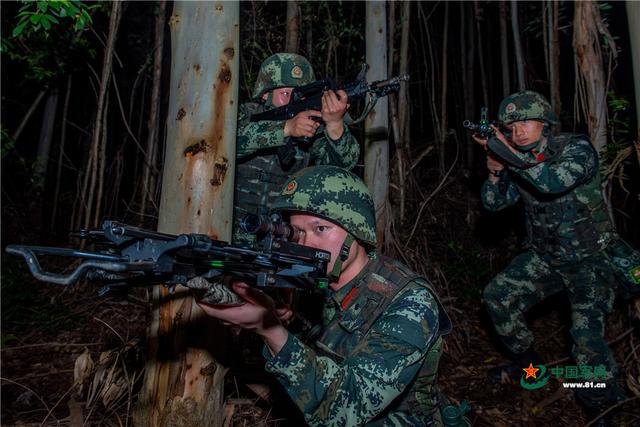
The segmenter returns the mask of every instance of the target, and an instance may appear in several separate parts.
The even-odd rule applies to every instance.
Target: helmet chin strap
[[[350,248],[354,240],[354,236],[350,233],[348,233],[342,245],[339,253],[336,259],[332,270],[329,274],[329,278],[330,282],[337,282],[339,278],[342,271],[342,266],[349,256]]]
[[[272,90],[268,92],[267,97],[265,101],[265,106],[269,107],[267,108],[272,108],[273,106],[273,90]]]

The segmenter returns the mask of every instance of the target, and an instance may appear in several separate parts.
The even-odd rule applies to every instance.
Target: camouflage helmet
[[[290,53],[278,53],[269,57],[262,63],[254,88],[252,99],[258,101],[263,94],[274,89],[282,87],[295,87],[304,85],[315,81],[315,76],[311,65],[307,59],[299,55]]]
[[[533,91],[521,91],[504,98],[500,104],[498,111],[498,116],[500,121],[506,124],[516,121],[529,120],[540,120],[552,125],[559,124],[558,119],[545,97],[538,93]]]
[[[336,166],[321,165],[304,168],[289,178],[271,208],[272,212],[287,211],[306,213],[321,217],[339,225],[361,242],[372,245],[376,244],[376,231],[375,210],[372,197],[368,189],[362,180],[354,174]]]

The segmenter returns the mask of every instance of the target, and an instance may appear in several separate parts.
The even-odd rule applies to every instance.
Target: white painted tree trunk
[[[239,68],[239,4],[235,2],[213,2],[176,2],[170,23],[172,58],[167,134],[158,231],[170,233],[202,233],[228,242],[231,238]],[[225,348],[221,328],[207,317],[183,288],[170,295],[165,288],[158,286],[154,290],[152,321],[149,333],[150,356],[145,370],[145,381],[136,416],[136,425],[156,426],[221,426],[223,419],[223,381],[225,370],[213,357]]]

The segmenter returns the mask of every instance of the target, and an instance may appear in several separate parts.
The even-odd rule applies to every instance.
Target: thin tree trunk
[[[307,15],[306,14],[305,19],[307,23],[306,26],[306,33],[305,37],[306,45],[306,54],[309,61],[313,62],[314,53],[313,34],[313,20],[311,16]]]
[[[581,105],[581,110],[588,123],[592,143],[598,151],[602,150],[607,142],[606,124],[607,114],[606,96],[609,83],[604,71],[602,53],[600,45],[600,34],[606,31],[610,43],[614,43],[600,16],[597,4],[591,1],[575,2],[574,29],[574,37],[573,44],[575,53],[576,73],[576,81],[578,101],[576,105]],[[615,54],[615,47],[609,49],[610,54]]]
[[[57,215],[57,211],[59,195],[62,167],[64,160],[64,152],[66,140],[67,121],[70,96],[72,84],[72,75],[69,73],[67,80],[67,84],[65,96],[61,121],[61,132],[59,150],[58,161],[56,175],[56,184],[54,193],[52,213],[51,216],[51,230],[55,230]]]
[[[34,101],[23,118],[20,124],[12,136],[12,140],[17,140],[22,132],[28,121],[33,114],[43,98],[47,91],[45,90],[41,90],[36,97]]]
[[[478,42],[478,58],[480,66],[480,79],[482,87],[483,99],[483,105],[488,106],[489,101],[488,98],[488,91],[487,80],[484,61],[484,53],[482,50],[483,45],[482,36],[482,29],[480,23],[482,20],[482,11],[478,5],[478,1],[474,1],[474,5],[476,28],[477,33],[476,38]]]
[[[36,160],[34,167],[34,188],[37,192],[44,190],[49,160],[49,155],[52,141],[58,101],[58,89],[54,88],[50,93],[47,99],[45,106],[38,145]]]
[[[445,161],[447,133],[447,94],[448,74],[448,37],[449,15],[449,2],[445,2],[445,10],[443,34],[442,61],[441,100],[440,110],[441,114],[440,126],[440,137],[442,150],[440,150],[440,165],[444,167]],[[442,168],[440,178],[444,177],[444,168]]]
[[[543,46],[545,65],[547,76],[549,79],[550,75],[550,58],[549,54],[550,50],[550,42],[551,24],[550,17],[551,13],[550,9],[549,1],[541,1],[541,11],[542,23],[541,32],[543,39]]]
[[[516,57],[516,61],[518,78],[518,89],[521,91],[526,89],[525,73],[524,64],[524,59],[521,42],[518,17],[518,5],[516,0],[511,0],[511,19],[514,42],[514,48]]]
[[[232,220],[239,68],[239,4],[235,2],[176,2],[170,22],[172,58],[167,133],[158,230],[172,234],[195,233],[205,234],[215,239],[230,241]],[[191,296],[181,287],[172,295],[165,288],[158,286],[153,289],[153,310],[149,333],[149,357],[145,370],[144,384],[135,413],[136,423],[141,426],[221,426],[223,419],[223,382],[226,369],[213,358],[224,351],[224,332],[219,323],[206,316]]]
[[[507,4],[505,0],[501,0],[499,5],[500,21],[500,30],[501,38],[500,36],[501,50],[501,61],[503,92],[503,97],[505,97],[511,92],[510,71],[508,49],[507,13]]]
[[[147,204],[149,201],[153,202],[155,194],[155,180],[151,175],[156,173],[156,169],[157,148],[159,136],[159,113],[161,102],[160,95],[162,79],[162,66],[164,39],[164,34],[166,18],[166,1],[159,1],[155,25],[153,78],[150,109],[148,123],[148,135],[145,153],[146,155],[143,167],[143,175],[142,179],[143,189],[141,197],[139,221],[142,225],[146,212]]]
[[[398,95],[398,121],[400,141],[399,148],[397,153],[398,165],[398,181],[400,196],[400,220],[403,221],[405,217],[406,191],[405,168],[405,159],[408,147],[407,141],[408,135],[408,111],[407,88],[407,83],[402,81]],[[408,65],[408,52],[409,36],[410,16],[411,2],[403,2],[402,17],[402,24],[400,54],[399,71],[400,74],[407,73]]]
[[[103,65],[100,83],[95,123],[92,134],[92,139],[90,152],[91,158],[89,165],[92,168],[86,170],[88,180],[90,171],[89,185],[84,188],[82,197],[84,201],[85,210],[84,215],[84,228],[89,228],[92,217],[92,208],[94,200],[94,194],[98,180],[97,174],[99,167],[98,159],[100,147],[100,141],[102,134],[102,122],[104,115],[104,111],[107,107],[105,101],[111,76],[114,49],[121,16],[122,6],[122,2],[113,2],[112,6],[109,29],[109,33],[103,57]],[[97,218],[100,212],[96,212]]]
[[[104,108],[104,116],[102,122],[102,134],[100,140],[100,147],[98,159],[98,165],[99,163],[97,178],[98,179],[97,184],[96,207],[93,223],[93,227],[97,227],[101,218],[102,212],[102,205],[104,189],[105,172],[106,164],[106,149],[108,138],[108,108]],[[108,105],[109,99],[109,93],[107,92],[105,99],[105,105]]]
[[[365,167],[364,180],[372,193],[376,214],[377,248],[382,248],[386,223],[386,217],[387,195],[389,183],[388,98],[380,98],[375,107],[365,120]],[[370,66],[367,77],[368,81],[386,80],[388,66],[387,49],[382,48],[387,44],[386,2],[366,2],[366,61]]]
[[[555,1],[550,0],[548,5],[549,13],[549,32],[550,30],[549,41],[550,45],[549,50],[549,69],[550,91],[550,98],[552,107],[557,116],[560,117],[561,109],[560,86],[559,64],[560,50],[558,39],[558,12],[559,3]]]
[[[465,17],[467,32],[466,39],[467,51],[462,52],[467,58],[465,69],[463,71],[464,75],[465,105],[466,118],[473,119],[477,115],[474,101],[475,99],[475,53],[476,39],[470,23],[474,16],[472,12],[468,12],[470,9],[466,6],[467,2],[461,2],[462,6],[462,12]],[[469,168],[473,167],[475,156],[475,144],[469,135],[469,142],[467,146],[467,159]]]
[[[635,2],[627,1],[626,4],[630,42],[630,53],[632,57],[633,71],[635,85],[634,86],[635,90],[636,120],[637,126],[635,138],[635,142],[640,142],[640,84],[636,82],[640,82],[640,2]]]
[[[286,35],[285,52],[297,53],[299,48],[299,23],[300,17],[298,1],[296,0],[288,0],[287,3],[286,28]]]
[[[48,234],[50,223],[43,217],[44,211],[44,192],[46,184],[47,173],[49,161],[49,157],[53,136],[58,100],[58,89],[54,88],[50,92],[45,105],[39,137],[37,153],[34,165],[32,187],[32,196],[29,210],[32,216],[33,223],[38,225],[42,239]]]

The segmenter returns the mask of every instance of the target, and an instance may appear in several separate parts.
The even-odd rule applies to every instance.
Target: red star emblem
[[[522,368],[526,375],[525,379],[532,377],[535,379],[536,379],[536,372],[539,371],[539,368],[534,368],[532,364],[531,362],[528,368]]]

